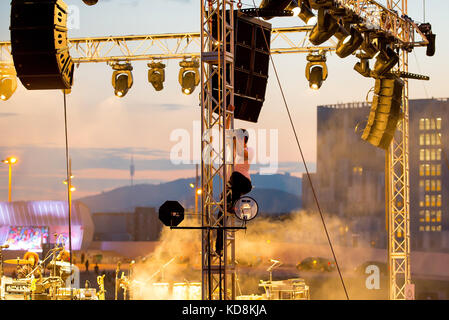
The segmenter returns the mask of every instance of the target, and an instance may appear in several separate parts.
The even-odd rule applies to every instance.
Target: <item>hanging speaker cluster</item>
[[[256,18],[250,17],[236,10],[234,13],[234,26],[235,30],[234,43],[234,103],[235,107],[234,116],[237,119],[252,122],[257,122],[264,102],[268,78],[270,56],[271,34],[271,24]],[[218,100],[218,74],[212,78],[213,95]],[[217,29],[213,29],[214,38],[217,38]],[[229,70],[226,70],[228,76],[229,78]],[[229,99],[226,103],[230,103]]]
[[[362,135],[362,139],[375,146],[386,150],[390,145],[397,127],[398,122],[401,116],[401,109],[404,83],[402,79],[392,74],[390,77],[386,78],[376,79],[373,101],[367,123]]]
[[[12,54],[17,75],[27,90],[56,89],[70,89],[73,82],[74,65],[69,52],[67,37],[67,20],[68,8],[63,0],[13,0],[11,4],[11,42]]]

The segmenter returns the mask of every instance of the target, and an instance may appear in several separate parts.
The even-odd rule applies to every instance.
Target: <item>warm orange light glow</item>
[[[199,195],[203,194],[202,193],[202,189],[197,189],[196,193]]]
[[[9,157],[6,159],[1,161],[4,163],[7,164],[15,164],[17,162],[17,158],[13,157]]]

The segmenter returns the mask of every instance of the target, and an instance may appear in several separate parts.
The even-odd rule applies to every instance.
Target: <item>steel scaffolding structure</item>
[[[385,181],[387,193],[386,194],[386,208],[388,215],[388,252],[390,288],[389,293],[390,300],[403,300],[407,298],[406,288],[411,284],[410,259],[410,212],[409,189],[409,103],[408,80],[404,79],[402,111],[403,117],[399,123],[397,132],[389,148],[386,152],[386,177]],[[402,17],[407,15],[407,0],[388,0],[387,3],[388,8],[400,13]],[[408,72],[408,47],[403,45],[399,47],[401,52],[398,71]],[[403,27],[400,31],[401,38],[407,43],[407,39],[412,39],[414,33],[412,28],[408,27]]]
[[[235,259],[235,233],[226,227],[234,227],[234,216],[228,214],[227,197],[229,190],[227,184],[229,171],[232,169],[234,160],[230,150],[226,148],[227,123],[232,130],[233,126],[233,111],[228,111],[227,104],[234,104],[234,5],[232,0],[220,0],[214,1],[204,0],[201,7],[201,99],[202,173],[202,231],[202,297],[209,300],[216,299],[222,300],[235,299],[235,282],[236,278]],[[213,247],[215,236],[218,242],[218,236],[222,236],[223,244],[222,252]],[[219,190],[215,190],[214,181],[217,186]]]
[[[201,40],[200,33],[174,33],[172,34],[154,34],[140,35],[72,38],[68,40],[71,55],[75,63],[90,63],[126,61],[138,61],[170,59],[179,59],[195,57],[200,57],[201,45]],[[335,50],[335,42],[329,45],[315,46],[308,41],[308,35],[313,26],[296,26],[290,27],[274,28],[272,32],[271,45],[271,54],[304,53],[318,51],[331,51]],[[0,42],[0,60],[7,61],[11,61],[11,50],[9,41]]]

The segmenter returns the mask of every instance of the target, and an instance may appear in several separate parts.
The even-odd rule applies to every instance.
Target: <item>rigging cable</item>
[[[67,185],[67,195],[68,199],[67,203],[68,209],[68,224],[69,232],[68,230],[69,236],[68,234],[69,240],[69,251],[70,259],[69,257],[70,269],[70,274],[72,274],[72,245],[71,222],[71,215],[72,211],[71,204],[71,173],[69,153],[68,135],[67,114],[67,109],[66,92],[67,91],[63,90],[64,104],[64,111],[65,133],[65,149],[66,163]],[[70,280],[70,293],[71,299],[73,299],[72,280]]]

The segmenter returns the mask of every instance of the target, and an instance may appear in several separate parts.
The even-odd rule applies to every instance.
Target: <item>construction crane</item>
[[[232,105],[234,86],[233,73],[221,72],[227,68],[233,71],[234,48],[225,44],[234,42],[234,23],[232,15],[227,20],[225,14],[227,10],[233,12],[236,2],[239,9],[242,3],[230,0],[201,0],[201,31],[197,33],[157,34],[150,35],[83,38],[69,39],[69,45],[74,62],[78,64],[87,63],[172,59],[201,58],[201,111],[202,163],[201,167],[202,183],[202,269],[203,299],[235,299],[236,278],[235,269],[235,240],[234,233],[227,230],[235,225],[232,215],[227,214],[226,196],[220,198],[220,194],[229,192],[226,182],[233,163],[226,160],[226,121],[233,129],[233,113],[226,109],[226,98]],[[397,133],[386,154],[386,211],[388,218],[388,249],[390,290],[389,295],[391,300],[406,299],[407,289],[411,285],[410,262],[409,167],[409,121],[408,82],[405,78],[402,108],[403,117],[399,123]],[[382,33],[394,42],[395,49],[400,50],[400,59],[396,70],[405,74],[408,70],[408,54],[413,48],[427,46],[429,42],[426,36],[408,16],[408,7],[407,0],[387,0],[382,2],[371,0],[314,0],[320,3],[329,3],[356,16],[367,30]],[[271,47],[271,54],[330,52],[335,50],[337,44],[329,40],[329,45],[316,46],[309,42],[308,37],[313,26],[274,28],[272,32]],[[224,228],[224,248],[222,257],[213,253],[211,231],[219,228]],[[3,59],[0,64],[12,64],[10,42],[0,42],[0,52]],[[212,95],[212,78],[215,74],[219,77],[218,86],[218,99]],[[212,143],[211,131],[219,131],[219,142]],[[212,24],[213,16],[221,32],[213,35]],[[219,181],[220,192],[214,189],[214,179]],[[225,212],[221,215],[216,214],[221,210]],[[219,151],[213,148],[219,144]]]

